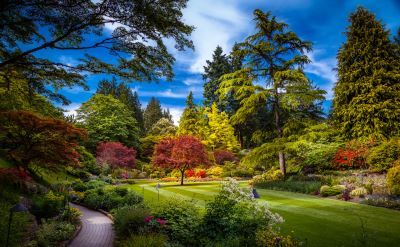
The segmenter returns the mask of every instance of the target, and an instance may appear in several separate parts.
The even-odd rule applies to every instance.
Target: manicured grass
[[[266,200],[270,205],[272,210],[280,214],[286,220],[281,226],[282,231],[286,233],[293,231],[296,236],[303,240],[307,240],[309,246],[330,246],[335,247],[346,246],[400,246],[400,212],[392,210],[336,200],[323,198],[302,194],[289,192],[258,189],[258,191],[261,196],[261,200]],[[181,186],[176,183],[161,183],[160,194],[160,202],[166,198],[176,196],[191,199],[200,206],[204,206],[206,201],[212,200],[221,188],[220,182],[209,182],[205,183],[191,183]],[[144,197],[146,201],[156,203],[158,202],[158,193],[155,187],[157,183],[153,181],[140,180],[136,184],[127,186],[140,193],[144,193]],[[363,238],[361,237],[363,233],[367,235],[367,245],[362,244]],[[248,183],[244,182],[240,184],[245,187]],[[362,224],[366,230],[363,232]]]

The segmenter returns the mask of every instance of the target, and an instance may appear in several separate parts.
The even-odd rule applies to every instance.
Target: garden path
[[[74,207],[81,211],[82,215],[81,218],[82,224],[82,228],[81,230],[74,240],[70,243],[69,247],[112,247],[113,245],[114,234],[112,226],[112,221],[108,217],[101,213],[75,204],[70,205]]]

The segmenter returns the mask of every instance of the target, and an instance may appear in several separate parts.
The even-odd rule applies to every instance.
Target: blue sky
[[[144,107],[152,96],[157,97],[165,108],[169,108],[173,116],[175,123],[177,123],[184,107],[186,95],[192,90],[196,102],[201,104],[203,82],[201,76],[206,59],[210,59],[216,46],[220,45],[225,52],[229,52],[233,44],[241,41],[254,32],[254,24],[252,20],[252,13],[254,9],[258,8],[264,11],[270,11],[281,20],[289,24],[289,28],[296,32],[303,39],[313,42],[313,51],[308,54],[313,62],[306,67],[307,75],[321,88],[327,90],[327,107],[332,96],[332,88],[336,80],[336,74],[334,70],[336,63],[336,52],[345,38],[343,34],[348,24],[347,20],[350,13],[361,5],[373,12],[394,34],[400,26],[400,0],[287,0],[189,0],[188,6],[184,11],[184,19],[186,23],[197,27],[191,37],[195,46],[195,51],[179,52],[173,49],[173,44],[168,44],[169,50],[176,58],[176,63],[174,67],[175,78],[170,82],[162,81],[158,83],[135,82],[128,85],[137,92]],[[74,114],[81,103],[86,101],[94,94],[98,81],[108,76],[102,75],[87,75],[87,80],[90,90],[86,91],[79,88],[64,89],[60,91],[73,102],[68,106],[64,106],[68,114]],[[76,64],[81,54],[77,52],[55,53],[48,50],[37,55],[49,57],[67,63]],[[106,32],[111,32],[115,27],[106,25]],[[97,54],[105,59],[111,59],[108,54]]]

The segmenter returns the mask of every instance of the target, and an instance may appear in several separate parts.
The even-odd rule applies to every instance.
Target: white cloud
[[[201,79],[193,78],[188,78],[183,81],[184,84],[189,86],[199,84],[203,84],[203,81]]]
[[[150,97],[175,98],[180,99],[188,98],[187,97],[190,91],[193,93],[194,98],[201,98],[203,90],[202,86],[198,87],[194,86],[191,87],[187,87],[182,90],[182,89],[175,90],[171,89],[168,89],[160,91],[138,91],[139,96]]]
[[[167,105],[162,104],[162,108],[166,109],[168,108],[169,110],[175,125],[179,126],[179,121],[181,117],[184,110],[184,107],[179,107],[175,106]]]
[[[238,4],[231,1],[228,2],[208,0],[203,0],[201,1],[189,1],[188,6],[183,12],[184,14],[184,22],[195,27],[196,28],[191,36],[195,46],[195,51],[191,54],[181,54],[183,53],[173,54],[178,57],[177,61],[182,62],[186,64],[190,64],[189,71],[193,73],[202,73],[206,60],[211,60],[213,52],[218,45],[222,47],[225,52],[229,51],[236,40],[240,38],[240,35],[247,30],[250,23],[251,16],[242,12]]]
[[[78,60],[75,59],[71,57],[62,55],[62,56],[59,57],[59,61],[64,64],[68,66],[75,66],[79,63]]]
[[[64,115],[69,116],[73,115],[76,116],[77,114],[77,112],[76,112],[82,104],[80,103],[72,103],[66,106],[60,106],[61,108],[65,110]]]
[[[318,85],[327,92],[326,98],[328,99],[332,99],[333,95],[333,89],[334,85],[337,80],[337,74],[334,68],[336,68],[337,62],[336,64],[336,59],[334,57],[318,59],[317,55],[323,52],[319,50],[317,50],[306,55],[310,58],[312,62],[311,63],[306,65],[304,71],[305,69],[305,72],[313,74],[318,76],[328,81],[326,82],[328,83],[320,84]]]

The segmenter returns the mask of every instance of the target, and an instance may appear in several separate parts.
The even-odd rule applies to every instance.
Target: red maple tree
[[[76,149],[78,146],[78,140],[87,136],[86,131],[64,121],[57,119],[42,117],[34,113],[26,111],[9,111],[7,112],[0,112],[0,147],[5,149],[9,159],[20,168],[27,169],[30,163],[34,162],[38,166],[44,166],[48,168],[57,168],[57,165],[65,165],[78,164],[80,156]]]
[[[102,142],[97,146],[96,157],[98,164],[106,164],[113,168],[123,167],[124,168],[134,168],[136,164],[135,160],[136,156],[136,150],[132,148],[128,148],[119,142]]]
[[[227,161],[233,162],[237,162],[238,160],[233,153],[227,150],[218,150],[214,152],[214,155],[215,161],[218,165],[222,165]]]
[[[201,141],[195,137],[191,136],[179,136],[174,138],[167,138],[163,139],[156,145],[153,157],[153,165],[158,167],[167,168],[178,169],[181,173],[181,185],[183,185],[183,178],[186,170],[191,169],[201,164],[206,165],[208,164],[208,156],[205,148]]]

